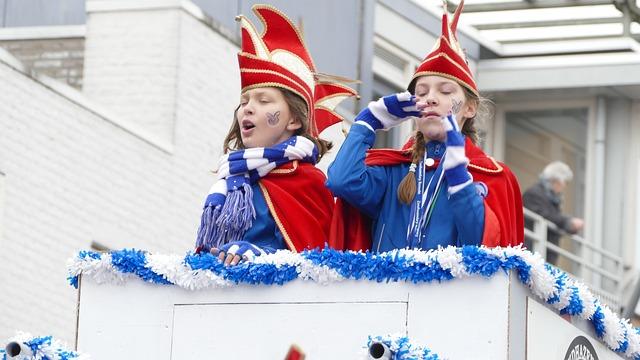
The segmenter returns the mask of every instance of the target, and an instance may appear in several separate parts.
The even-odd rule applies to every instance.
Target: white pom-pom
[[[232,282],[226,280],[222,277],[206,269],[193,270],[184,262],[182,257],[175,255],[147,254],[147,266],[154,272],[162,276],[168,281],[185,289],[192,290],[198,290],[206,288],[221,288],[231,286]]]
[[[627,332],[628,346],[625,352],[625,356],[632,358],[640,356],[640,335],[637,333],[635,328],[631,325],[627,319],[624,319],[622,322]]]
[[[112,264],[112,259],[110,254],[101,254],[101,258],[97,259],[86,257],[84,259],[76,258],[71,261],[68,265],[69,272],[75,274],[76,276],[81,274],[86,277],[93,279],[97,284],[108,283],[120,284],[124,282],[128,275],[121,272],[114,268]]]
[[[595,312],[596,308],[595,301],[596,300],[592,293],[587,289],[585,285],[577,281],[574,285],[578,288],[578,293],[583,305],[583,310],[580,315],[583,319],[587,320],[591,320],[592,317]]]
[[[469,275],[462,261],[463,257],[456,247],[448,246],[448,247],[439,249],[437,256],[437,260],[442,268],[450,270],[452,275],[456,278],[461,278],[469,276]]]
[[[612,349],[616,349],[619,347],[619,343],[624,340],[624,329],[618,317],[605,305],[601,305],[601,310],[604,316],[603,320],[604,326],[604,334],[603,339],[608,346]]]
[[[539,254],[535,254],[525,250],[521,250],[520,255],[530,267],[529,273],[530,277],[529,286],[534,294],[546,301],[555,294],[556,290],[555,285],[555,277],[545,268],[545,261],[541,258]]]

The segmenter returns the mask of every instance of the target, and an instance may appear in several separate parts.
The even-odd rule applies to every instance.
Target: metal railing
[[[575,278],[589,286],[593,294],[610,307],[613,311],[620,312],[625,305],[625,289],[629,288],[630,284],[634,279],[630,271],[626,271],[622,257],[586,241],[581,236],[568,234],[538,214],[525,208],[524,211],[525,223],[532,226],[525,226],[525,238],[532,246],[531,250],[537,252],[546,260],[548,254],[554,253],[558,255],[554,265],[564,270]],[[561,238],[559,245],[548,241],[549,231],[557,232]]]

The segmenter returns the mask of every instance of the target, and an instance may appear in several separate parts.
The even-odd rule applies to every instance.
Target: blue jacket
[[[241,240],[249,242],[257,246],[270,253],[280,249],[288,249],[283,237],[271,214],[267,205],[263,194],[258,183],[252,184],[253,196],[253,202],[256,212],[256,216],[251,227],[245,233]]]
[[[410,219],[411,206],[400,203],[397,197],[397,187],[408,172],[409,164],[400,164],[392,166],[365,166],[366,151],[371,148],[375,140],[375,133],[363,125],[354,124],[334,161],[329,167],[327,185],[334,195],[345,200],[372,219],[372,251],[381,252],[408,247],[407,230]],[[444,178],[444,189],[438,194],[431,219],[424,230],[422,238],[416,247],[423,249],[432,249],[443,246],[481,245],[484,227],[484,203],[475,186],[470,185],[450,196],[446,190],[448,187]],[[427,144],[427,156],[436,159],[441,158],[446,148],[443,143],[432,141]],[[428,170],[425,175],[427,183],[436,170]]]

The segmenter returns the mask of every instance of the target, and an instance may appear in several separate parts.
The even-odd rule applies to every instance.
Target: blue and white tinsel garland
[[[423,346],[414,344],[409,338],[403,335],[388,335],[386,336],[374,336],[376,337],[369,336],[366,347],[367,351],[371,345],[375,343],[381,343],[387,346],[393,354],[391,358],[393,360],[444,360],[429,349]]]
[[[12,359],[21,360],[92,360],[87,354],[80,354],[74,351],[71,351],[65,348],[60,342],[49,336],[34,337],[27,333],[19,332],[6,343],[8,344],[14,342],[20,344],[22,348],[26,350],[25,352]],[[10,357],[6,353],[3,347],[0,351],[0,359],[6,360]],[[25,354],[29,352],[31,354]]]
[[[529,288],[532,293],[562,313],[580,317],[591,322],[597,335],[613,350],[627,357],[640,360],[640,330],[634,327],[625,319],[621,319],[604,304],[594,297],[588,289],[562,271],[549,265],[539,256],[519,247],[491,248],[467,246],[460,248],[450,247],[427,251],[408,249],[401,249],[379,254],[367,252],[339,251],[327,249],[294,253],[284,250],[258,257],[251,263],[245,263],[235,266],[225,266],[215,257],[207,253],[197,254],[190,252],[185,256],[156,254],[134,249],[126,249],[104,254],[83,250],[68,262],[69,282],[77,287],[78,275],[90,278],[99,283],[121,283],[136,276],[145,281],[158,284],[175,285],[191,290],[228,287],[240,284],[281,285],[297,279],[325,284],[346,279],[382,282],[401,281],[416,283],[441,282],[473,276],[490,277],[501,271],[505,273],[515,271],[519,280]]]

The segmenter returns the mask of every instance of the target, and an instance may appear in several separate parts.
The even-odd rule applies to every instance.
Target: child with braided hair
[[[484,245],[491,246],[517,245],[523,242],[523,219],[519,188],[515,177],[507,167],[484,154],[476,144],[477,138],[475,120],[481,98],[455,34],[458,19],[463,5],[462,0],[450,24],[445,10],[442,26],[442,35],[431,52],[417,69],[406,92],[384,97],[371,103],[359,113],[333,164],[329,168],[327,185],[338,198],[331,233],[332,245],[337,248],[354,250],[367,249],[380,252],[401,248],[433,249],[442,246]],[[375,140],[376,131],[388,129],[410,119],[415,119],[417,132],[401,150],[369,150]]]

